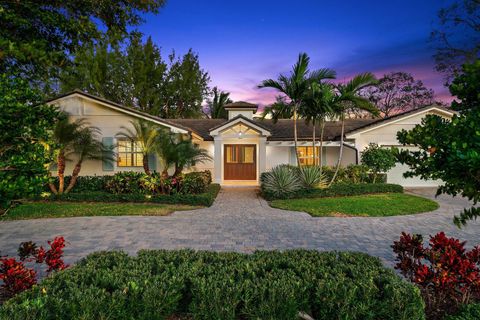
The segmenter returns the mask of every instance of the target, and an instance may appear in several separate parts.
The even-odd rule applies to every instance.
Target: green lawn
[[[323,198],[316,198],[277,200],[271,202],[272,207],[288,210],[306,212],[316,217],[327,216],[385,216],[404,215],[431,211],[439,208],[438,204],[434,201],[420,197],[401,193],[387,193],[383,194],[375,194],[345,197]]]
[[[19,220],[26,219],[49,218],[74,217],[85,216],[108,216],[137,215],[163,216],[175,211],[197,209],[201,207],[197,206],[160,204],[112,203],[56,202],[26,202],[12,209],[4,216],[0,218],[0,220]]]

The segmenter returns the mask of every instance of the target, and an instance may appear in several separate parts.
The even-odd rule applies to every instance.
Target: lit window
[[[118,158],[117,165],[120,167],[139,167],[143,166],[143,155],[141,151],[141,148],[138,142],[133,141],[124,139],[120,139],[122,140],[118,140]]]
[[[297,149],[297,153],[299,161],[302,165],[314,165],[314,155],[313,151],[313,147],[298,147]],[[316,163],[315,164],[318,165],[319,163],[319,159],[320,151],[319,147],[316,147],[315,161]]]

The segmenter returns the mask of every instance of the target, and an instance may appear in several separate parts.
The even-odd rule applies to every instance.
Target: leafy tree
[[[294,137],[295,153],[297,161],[297,165],[300,166],[300,162],[297,149],[298,141],[297,126],[298,110],[301,105],[304,98],[305,94],[309,88],[311,83],[315,82],[319,82],[325,79],[334,79],[336,75],[335,71],[326,68],[313,71],[309,70],[310,59],[306,53],[300,53],[298,59],[289,75],[280,75],[277,80],[269,79],[263,81],[258,87],[261,88],[272,88],[277,90],[285,95],[291,102],[287,105],[291,107],[293,117],[294,131]]]
[[[275,123],[279,119],[291,119],[293,116],[292,107],[290,103],[286,101],[286,96],[276,96],[276,101],[272,104],[265,107],[262,113],[262,119],[271,118]]]
[[[150,176],[151,172],[149,166],[148,155],[152,154],[157,152],[160,145],[159,139],[164,129],[157,125],[149,121],[141,120],[131,121],[132,129],[123,126],[121,127],[123,131],[117,134],[117,137],[125,138],[132,142],[136,142],[137,143],[141,153],[143,154],[143,167],[146,174]]]
[[[0,1],[0,56],[0,72],[19,73],[30,79],[46,81],[52,76],[52,67],[64,67],[69,61],[69,56],[82,46],[90,44],[98,40],[105,34],[126,34],[128,27],[140,25],[143,21],[141,15],[147,13],[157,13],[164,4],[165,0],[135,0],[131,1],[113,0],[100,1],[92,0],[70,0],[58,1],[50,0],[40,1],[25,0],[21,1]]]
[[[23,198],[40,193],[48,179],[48,165],[51,160],[51,154],[46,144],[51,141],[53,125],[58,115],[56,108],[40,103],[42,98],[40,93],[32,89],[26,81],[3,74],[0,78],[0,110],[2,114],[0,121],[1,132],[0,137],[0,211],[7,209],[13,200]]]
[[[411,74],[404,72],[392,72],[379,79],[377,84],[373,85],[363,92],[363,95],[369,99],[380,111],[381,116],[387,117],[397,113],[413,110],[434,103],[434,91],[425,87],[422,81],[418,80],[415,80]]]
[[[478,98],[480,94],[480,87],[478,81],[478,68],[474,64],[463,68],[464,74],[459,76],[450,87],[451,93],[455,92],[459,98],[464,100],[457,101],[454,105],[461,113],[453,116],[451,120],[443,118],[437,115],[427,115],[420,125],[416,125],[412,130],[402,130],[397,135],[398,140],[404,145],[412,145],[418,147],[419,151],[412,151],[404,150],[400,151],[397,157],[400,162],[409,166],[410,171],[405,173],[405,177],[419,176],[423,179],[440,179],[445,183],[437,190],[437,195],[443,193],[455,196],[459,194],[471,200],[476,204],[480,199],[480,133],[478,129],[480,124],[480,111]],[[460,225],[480,215],[480,208],[473,207],[465,210],[462,214],[454,219],[455,224]],[[472,91],[476,89],[476,95]]]
[[[431,32],[431,41],[436,47],[436,52],[434,56],[437,70],[444,73],[448,82],[456,76],[461,70],[462,64],[469,64],[473,63],[480,58],[480,1],[476,0],[457,0],[438,12],[438,26]]]
[[[228,113],[225,108],[226,104],[233,102],[229,97],[230,93],[229,92],[219,91],[217,87],[214,87],[212,91],[213,95],[213,98],[207,100],[207,106],[205,112],[206,116],[212,119],[220,119],[224,118],[224,119],[228,118]]]
[[[374,75],[370,73],[364,73],[356,76],[346,83],[341,83],[336,86],[336,90],[334,95],[331,95],[333,100],[329,103],[332,107],[334,114],[341,120],[340,149],[335,171],[333,176],[329,184],[330,187],[335,180],[338,173],[343,155],[344,146],[345,116],[352,110],[361,110],[370,113],[374,115],[378,115],[378,109],[367,99],[361,96],[361,92],[370,86],[374,85],[377,81]]]
[[[394,167],[396,163],[396,158],[394,152],[390,149],[381,148],[376,143],[371,143],[367,148],[362,151],[361,156],[361,162],[365,165],[372,171],[373,175],[373,183],[375,183],[377,178],[378,174],[382,172],[386,172]]]
[[[165,131],[163,134],[159,136],[159,145],[157,152],[163,161],[163,165],[162,176],[168,177],[168,169],[174,166],[174,172],[173,176],[178,176],[186,168],[193,166],[197,163],[202,163],[206,161],[211,160],[211,156],[209,155],[207,150],[200,148],[198,145],[194,144],[190,138],[185,138],[184,135],[179,134],[169,131]]]

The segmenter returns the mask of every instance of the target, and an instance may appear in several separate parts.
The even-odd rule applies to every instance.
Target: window
[[[226,163],[233,164],[231,163],[251,164],[255,164],[255,146],[247,145],[225,145],[226,159]]]
[[[297,152],[299,160],[302,165],[314,165],[314,160],[313,147],[297,147]],[[316,146],[316,152],[315,156],[316,159],[315,164],[318,165],[319,163],[320,148]]]
[[[118,140],[118,156],[117,165],[120,167],[139,167],[143,166],[143,155],[141,151],[141,147],[140,147],[138,142],[124,139],[120,139],[122,140]]]

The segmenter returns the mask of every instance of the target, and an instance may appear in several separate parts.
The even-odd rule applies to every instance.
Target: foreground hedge
[[[424,319],[423,303],[417,288],[399,278],[392,270],[384,268],[379,259],[360,253],[345,253],[298,250],[283,252],[259,252],[249,255],[232,253],[197,252],[183,250],[179,251],[140,251],[135,258],[121,252],[106,252],[94,253],[73,267],[44,280],[41,284],[8,301],[0,310],[0,318],[16,320],[73,319],[167,319],[172,315],[188,315],[196,319],[296,319],[299,311],[305,312],[317,319],[400,319],[404,320]]]
[[[85,192],[71,193],[60,195],[51,194],[48,198],[40,198],[43,200],[58,201],[72,201],[77,202],[81,201],[96,202],[130,202],[151,203],[176,204],[210,206],[212,205],[220,189],[220,185],[216,184],[210,184],[206,193],[196,194],[180,194],[166,195],[162,194],[149,196],[141,193],[123,194],[115,194],[101,191],[93,192]]]
[[[476,320],[480,319],[480,304],[478,303],[476,304],[471,304],[467,305],[461,309],[458,313],[458,314],[450,316],[447,317],[446,320]]]
[[[265,199],[270,200],[292,198],[311,198],[326,197],[349,196],[380,193],[403,193],[403,187],[395,184],[377,183],[365,183],[355,184],[337,183],[328,188],[322,189],[306,189],[290,193],[286,197],[278,198],[262,189],[262,194]]]

